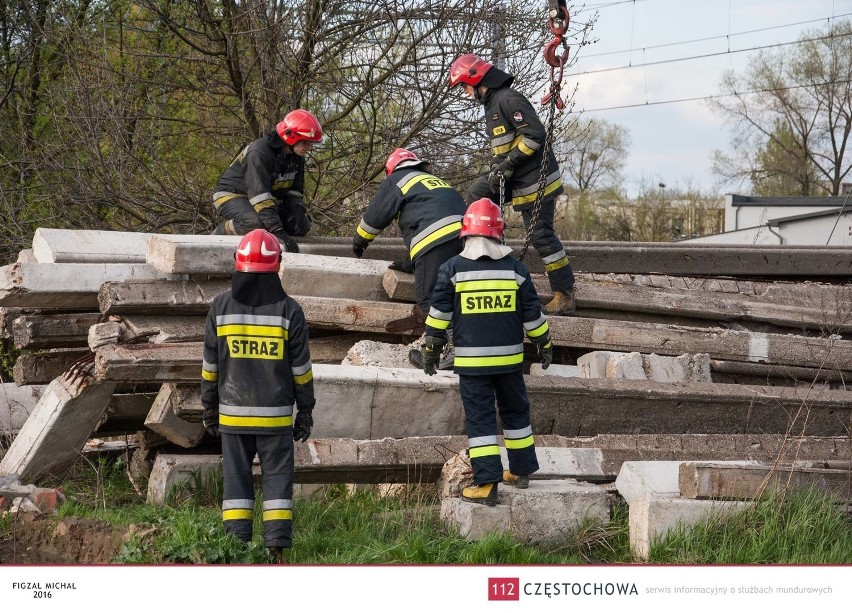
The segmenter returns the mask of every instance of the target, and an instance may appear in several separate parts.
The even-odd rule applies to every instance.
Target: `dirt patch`
[[[25,514],[17,516],[7,533],[0,536],[0,564],[73,564],[78,565],[111,563],[121,549],[125,539],[125,533],[114,528],[108,524],[94,520],[78,518],[67,518],[61,519]]]

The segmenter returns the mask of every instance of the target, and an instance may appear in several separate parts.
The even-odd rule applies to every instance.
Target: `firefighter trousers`
[[[518,371],[489,375],[459,375],[459,384],[465,415],[470,457],[474,475],[474,482],[478,485],[501,482],[503,469],[498,443],[497,413],[501,420],[510,473],[525,476],[536,472],[539,467],[536,455],[530,419],[530,407],[522,372]]]
[[[449,259],[461,252],[464,244],[460,238],[455,238],[430,249],[415,259],[413,263],[414,273],[415,301],[424,314],[429,314],[431,296],[436,282],[440,266]]]
[[[225,219],[218,225],[212,234],[223,235],[236,235],[241,236],[255,229],[267,229],[260,216],[250,203],[247,197],[237,197],[229,200],[220,206],[216,208],[217,215]],[[307,214],[304,206],[279,204],[275,209],[284,231],[290,236],[305,236],[311,228],[311,220]]]
[[[569,291],[574,287],[575,281],[572,267],[561,243],[554,229],[555,199],[550,198],[543,201],[541,205],[538,218],[532,232],[530,243],[536,250],[543,261],[548,278],[551,290],[564,292]],[[525,228],[528,233],[532,221],[533,211],[531,207],[521,210]]]
[[[255,493],[251,466],[256,453],[259,457],[262,473],[264,545],[268,547],[290,547],[292,543],[292,496],[294,472],[292,431],[281,433],[259,435],[221,433],[223,458],[224,493],[222,506],[224,530],[247,543],[252,539],[253,515],[255,504]]]

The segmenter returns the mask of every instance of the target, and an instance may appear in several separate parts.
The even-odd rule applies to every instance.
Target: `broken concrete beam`
[[[76,361],[89,353],[88,349],[57,349],[43,352],[31,353],[23,353],[19,355],[13,367],[13,377],[16,385],[31,385],[46,384],[58,377],[64,372]]]
[[[655,354],[643,355],[637,352],[624,353],[618,352],[596,351],[584,355],[577,359],[577,365],[583,377],[590,378],[646,379],[661,382],[711,382],[710,362],[708,354],[672,356],[660,356]]]
[[[346,334],[336,334],[329,336],[321,336],[311,335],[309,341],[311,359],[314,364],[325,363],[340,364],[346,357],[351,348],[357,343],[365,340],[369,340],[377,342],[381,339],[387,339],[388,337],[384,335],[375,334],[371,335],[352,333]]]
[[[106,282],[120,280],[179,280],[186,277],[178,275],[166,275],[145,264],[26,264],[17,263],[0,267],[0,306],[37,307],[48,305],[52,308],[61,308],[85,310],[98,308],[97,294],[100,288]]]
[[[720,328],[701,328],[571,317],[550,317],[549,322],[555,346],[592,348],[613,351],[634,351],[664,355],[707,353],[710,358],[835,369],[845,369],[852,361],[852,341],[837,340],[833,337],[809,337],[728,330]]]
[[[120,322],[111,320],[106,322],[94,324],[89,330],[87,341],[88,347],[93,351],[102,346],[118,343],[122,332],[122,327]]]
[[[103,314],[118,314],[177,315],[206,314],[213,299],[231,287],[230,280],[212,280],[208,281],[164,281],[152,283],[127,281],[116,281],[105,283],[100,288],[96,299]]]
[[[161,272],[172,273],[178,272],[192,274],[217,274],[230,276],[234,269],[234,253],[242,237],[238,236],[202,235],[150,235],[146,245],[146,262]]]
[[[598,319],[553,317],[549,321],[556,346],[675,355],[690,353],[708,353],[712,358],[827,368],[845,368],[852,360],[852,341],[837,340],[833,338],[807,337],[727,330],[719,328],[701,328],[634,322],[624,322]],[[380,333],[384,332],[386,322],[409,316],[412,308],[410,304],[307,296],[293,296],[302,306],[310,326]],[[174,311],[180,304],[181,313],[189,312],[206,313],[207,306],[215,295],[194,284],[180,284],[168,289],[161,283],[156,285],[122,284],[127,293],[123,299],[115,284],[105,285],[101,292],[101,308],[104,313],[145,311],[154,312]]]
[[[69,347],[85,347],[87,342],[89,328],[98,323],[102,316],[98,313],[44,314],[23,315],[15,319],[12,323],[13,340],[16,347],[22,349],[64,348]]]
[[[778,379],[792,383],[816,384],[824,382],[844,384],[848,389],[852,381],[852,370],[828,369],[816,367],[811,368],[791,366],[780,364],[761,364],[750,362],[743,362],[712,359],[710,365],[713,373],[749,376],[764,383],[768,379]]]
[[[157,455],[155,462],[148,481],[147,504],[162,505],[166,503],[176,488],[195,482],[203,484],[207,483],[212,484],[221,482],[222,476],[222,457],[215,455],[188,455],[166,454],[161,453]]]
[[[619,493],[629,505],[629,534],[631,549],[638,558],[647,559],[654,541],[675,529],[688,530],[696,524],[724,514],[734,513],[747,507],[747,503],[691,500],[679,497],[679,462],[641,462],[624,462],[615,483]]]
[[[35,256],[33,249],[24,249],[19,252],[16,262],[23,263],[37,263],[38,261]]]
[[[772,494],[793,489],[813,489],[847,503],[852,497],[852,486],[849,469],[836,469],[806,468],[783,466],[760,466],[711,463],[685,462],[679,465],[679,492],[684,498],[701,499],[754,500],[765,494]]]
[[[171,442],[185,448],[191,448],[199,443],[205,432],[202,424],[189,422],[176,415],[174,403],[173,386],[164,385],[153,403],[145,421],[145,426],[161,435]]]
[[[122,342],[138,342],[146,340],[153,343],[165,343],[203,341],[204,336],[205,316],[179,315],[169,315],[153,316],[128,314],[120,316],[121,323],[125,326],[122,337]]]
[[[852,417],[852,392],[701,383],[681,384],[634,381],[531,376],[525,378],[532,407],[533,426],[536,433],[588,436],[603,433],[690,433],[700,429],[705,433],[783,433],[791,428],[804,435],[825,436],[844,435]],[[316,411],[317,436],[368,438],[384,436],[420,436],[462,433],[462,417],[457,376],[444,372],[430,378],[416,369],[395,369],[315,364],[314,372],[319,407],[347,406],[347,412]],[[95,372],[99,378],[127,381],[198,381],[202,345],[185,344],[109,346],[98,349]]]
[[[143,429],[145,420],[157,395],[156,393],[114,393],[108,405],[95,430],[99,436],[120,435],[127,433],[136,432]]]
[[[45,386],[41,385],[35,385],[19,386],[14,383],[1,383],[0,388],[0,436],[8,437],[16,434],[24,424],[44,392]]]
[[[563,541],[585,525],[606,525],[610,519],[610,495],[598,486],[567,479],[556,480],[531,482],[528,489],[521,490],[511,487],[503,487],[498,489],[498,505],[491,507],[465,501],[460,498],[445,498],[441,505],[441,517],[444,522],[454,526],[462,536],[472,540],[480,540],[493,532],[508,532],[527,543],[553,543]]]
[[[203,343],[171,343],[158,345],[146,343],[131,345],[103,345],[97,349],[95,361],[95,375],[99,380],[164,382],[175,381],[200,380],[202,347]]]
[[[51,475],[60,477],[79,456],[80,452],[101,418],[117,385],[115,381],[96,381],[87,375],[74,378],[58,378],[48,385],[41,398],[0,462],[0,474],[5,475],[16,473],[25,481],[33,481],[40,477]]]
[[[145,263],[146,247],[147,240],[150,234],[134,232],[37,228],[33,237],[33,252],[37,261],[41,263]]]

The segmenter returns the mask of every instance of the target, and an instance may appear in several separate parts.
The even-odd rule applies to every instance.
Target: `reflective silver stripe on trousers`
[[[288,499],[274,499],[274,500],[263,501],[263,510],[265,511],[269,510],[284,509],[292,509],[293,505],[292,500]]]
[[[231,499],[227,500],[223,500],[222,506],[222,510],[243,509],[253,509],[255,500],[251,499]]]
[[[566,253],[565,253],[564,249],[560,249],[559,251],[546,257],[542,257],[543,264],[549,264],[557,261],[561,259],[566,257]]]
[[[532,435],[532,430],[531,426],[529,426],[524,428],[515,430],[510,430],[504,429],[503,433],[505,438],[514,439],[520,439]]]
[[[512,197],[515,198],[536,193],[538,190],[538,183],[528,187],[512,190]],[[559,170],[549,174],[545,181],[545,186],[549,185],[560,178],[561,175]]]
[[[495,435],[490,435],[488,436],[484,436],[469,438],[468,443],[469,447],[476,447],[488,445],[498,445],[498,437]]]

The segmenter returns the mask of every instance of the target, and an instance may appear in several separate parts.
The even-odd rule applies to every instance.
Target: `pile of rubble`
[[[579,500],[576,487],[598,488],[604,498],[578,505],[578,511],[608,507],[612,492],[595,484],[613,482],[626,462],[749,460],[791,467],[793,462],[849,463],[852,424],[852,249],[752,247],[631,243],[565,243],[577,274],[577,317],[550,319],[557,362],[545,373],[534,364],[527,377],[537,447],[572,459],[556,464],[549,477],[580,479],[579,487],[546,483],[562,493],[500,493],[518,500],[512,526],[537,495],[545,505],[566,506],[564,499]],[[0,268],[0,334],[22,352],[14,366],[14,383],[6,382],[0,392],[0,429],[12,443],[0,463],[0,473],[34,481],[46,475],[62,475],[92,437],[132,436],[131,466],[141,477],[150,477],[148,500],[163,502],[172,486],[195,471],[219,470],[217,443],[204,438],[198,399],[204,319],[211,299],[228,288],[237,238],[39,229],[17,263]],[[284,288],[303,305],[310,332],[317,402],[313,439],[297,447],[297,480],[301,483],[352,482],[353,483],[436,482],[446,461],[466,447],[457,378],[446,372],[431,378],[407,366],[405,346],[415,338],[385,333],[385,324],[413,312],[413,283],[410,275],[386,269],[404,254],[401,240],[378,239],[366,254],[376,259],[344,257],[351,253],[349,239],[308,239],[299,254],[285,254],[280,274]],[[445,517],[506,511],[469,509],[457,499],[447,498]],[[529,259],[536,286],[544,300],[550,299],[539,260]]]

